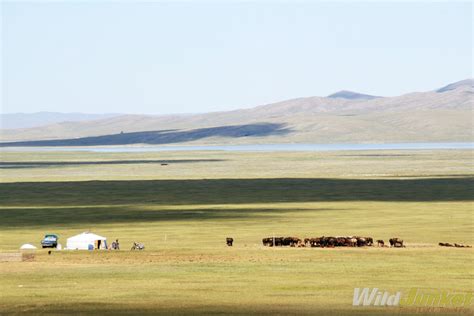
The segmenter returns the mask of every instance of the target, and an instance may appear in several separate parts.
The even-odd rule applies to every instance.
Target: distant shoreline
[[[474,149],[474,142],[421,142],[419,143],[360,143],[352,144],[346,143],[324,144],[263,144],[241,145],[142,145],[130,145],[92,146],[35,146],[13,147],[0,147],[0,152],[19,152],[34,151],[39,152],[62,151],[68,152],[73,151],[108,152],[149,152],[172,151],[212,151],[263,152],[305,151],[313,152],[324,151],[347,151],[370,150],[432,150],[465,149],[470,150]]]

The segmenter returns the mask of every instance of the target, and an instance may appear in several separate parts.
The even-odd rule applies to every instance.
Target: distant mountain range
[[[96,120],[118,116],[121,114],[97,114],[75,113],[44,112],[38,112],[36,113],[20,113],[0,114],[0,128],[5,129],[28,128],[35,127],[64,122],[74,122]]]
[[[345,90],[341,91],[337,92],[328,96],[328,98],[340,98],[352,100],[369,100],[381,97],[364,94],[354,92]]]
[[[420,142],[456,142],[473,141],[473,121],[474,79],[466,79],[429,92],[416,92],[394,97],[379,97],[347,91],[341,91],[325,97],[305,97],[239,110],[201,114],[156,116],[104,114],[107,117],[92,117],[88,120],[86,113],[82,116],[76,114],[78,119],[68,119],[41,126],[22,128],[4,128],[0,130],[0,145],[6,146],[5,142],[16,142],[7,145],[22,146],[57,146],[190,143],[195,144],[301,143]],[[7,115],[1,116],[5,126],[18,126],[19,116],[13,117]]]

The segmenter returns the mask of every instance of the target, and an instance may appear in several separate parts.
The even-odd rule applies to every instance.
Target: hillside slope
[[[323,143],[346,142],[374,142],[473,141],[473,79],[467,79],[433,91],[412,93],[395,97],[376,97],[350,93],[341,94],[337,97],[313,97],[301,98],[240,110],[191,115],[148,116],[140,115],[126,115],[84,122],[63,122],[35,128],[1,130],[0,140],[4,142],[70,139],[101,136],[99,144],[115,144],[117,139],[127,139],[125,143],[141,143],[160,144],[182,142],[223,144],[230,143],[286,143],[290,142]],[[172,129],[174,136],[169,136]],[[148,132],[140,134],[136,132]]]

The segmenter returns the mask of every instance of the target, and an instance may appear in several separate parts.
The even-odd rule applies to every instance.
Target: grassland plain
[[[473,293],[473,249],[446,248],[437,246],[440,241],[473,244],[473,193],[472,152],[468,150],[441,150],[437,151],[395,151],[267,153],[190,152],[131,153],[39,152],[2,152],[0,167],[0,252],[16,251],[21,244],[28,242],[38,245],[43,233],[57,232],[64,246],[67,237],[88,230],[121,241],[122,250],[117,252],[56,251],[49,255],[43,250],[38,251],[34,262],[0,263],[0,314],[20,313],[41,314],[270,314],[373,315],[402,314],[471,314],[474,308],[382,307],[351,307],[354,287],[376,287],[389,291],[407,293],[411,288],[467,293]],[[306,236],[352,235],[370,235],[379,240],[395,236],[402,237],[408,245],[403,249],[372,248],[341,249],[299,248],[263,248],[260,238],[273,235]],[[147,246],[144,252],[127,251],[133,241],[141,241]],[[234,248],[224,246],[227,235],[235,239]]]

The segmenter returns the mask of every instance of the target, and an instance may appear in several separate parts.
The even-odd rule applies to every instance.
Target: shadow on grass
[[[346,307],[344,301],[338,306],[319,306],[312,301],[307,304],[293,303],[283,299],[281,303],[273,304],[256,302],[249,304],[236,302],[232,304],[219,304],[206,302],[206,300],[200,305],[187,302],[184,294],[182,300],[174,301],[169,299],[168,295],[157,294],[153,304],[149,301],[129,303],[114,303],[100,302],[80,303],[74,302],[38,305],[30,305],[26,304],[20,307],[13,307],[4,309],[8,314],[12,313],[16,314],[21,310],[21,314],[38,315],[62,315],[66,314],[95,315],[204,315],[282,315],[347,316],[352,315],[365,316],[382,315],[386,316],[395,315],[417,315],[421,316],[437,314],[444,315],[469,315],[469,309],[443,308],[421,308],[409,307],[401,309],[396,307]],[[239,296],[239,290],[234,293]],[[261,301],[266,301],[264,296]]]
[[[79,207],[57,208],[28,208],[0,209],[0,227],[4,229],[22,227],[32,227],[56,225],[96,224],[119,223],[159,222],[176,221],[198,222],[200,221],[228,219],[236,220],[241,219],[258,219],[262,218],[269,219],[278,216],[283,213],[296,212],[299,214],[306,212],[325,211],[342,211],[343,209],[332,208],[318,209],[305,209],[295,208],[290,210],[286,209],[267,208],[247,209],[242,208],[234,209],[204,208],[193,210],[143,210],[138,207],[126,206],[119,207],[115,206],[109,207]]]
[[[189,205],[212,204],[240,204],[263,203],[338,201],[458,201],[474,201],[474,177],[454,177],[450,178],[404,179],[316,179],[294,178],[259,179],[212,179],[190,180],[156,180],[55,182],[0,183],[0,206],[82,206],[105,205],[129,205],[133,204],[150,205]]]
[[[8,142],[0,143],[0,147],[37,146],[89,146],[112,145],[149,144],[167,144],[188,142],[211,137],[241,138],[244,137],[259,137],[275,135],[286,135],[292,132],[289,128],[285,127],[285,124],[273,123],[254,123],[256,124],[235,125],[204,128],[189,130],[165,130],[123,133],[99,136],[68,139],[30,141]]]
[[[145,164],[176,164],[193,163],[212,162],[216,162],[225,161],[222,159],[181,159],[179,160],[119,160],[97,161],[33,161],[11,162],[0,162],[0,169],[17,169],[34,168],[72,166],[95,165],[115,165],[119,164],[122,165]]]

